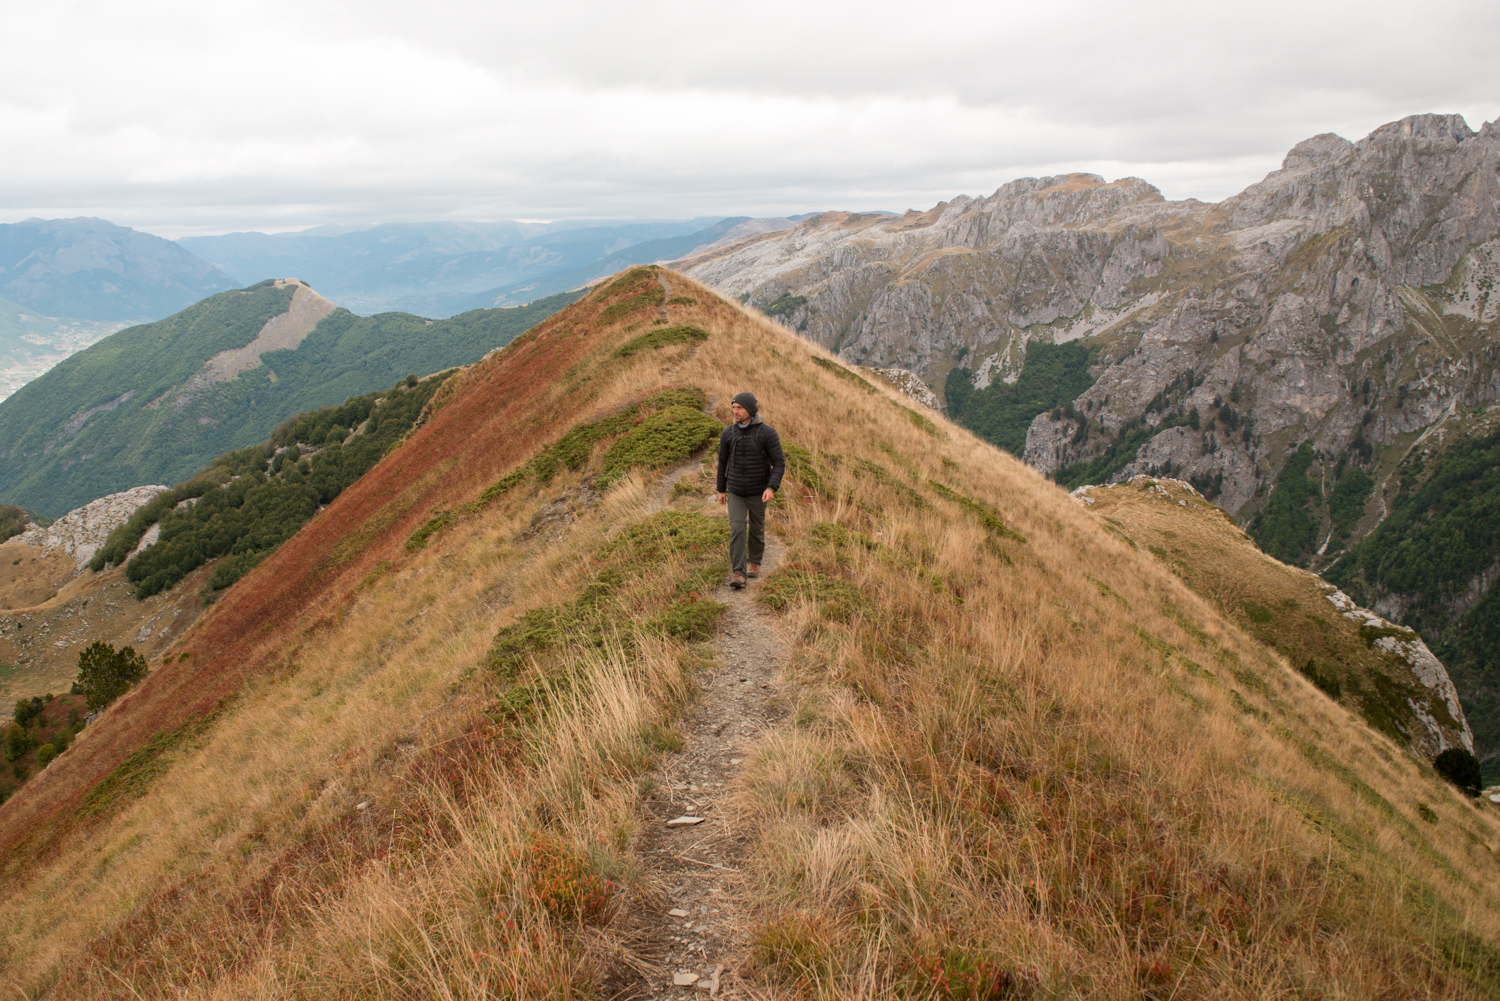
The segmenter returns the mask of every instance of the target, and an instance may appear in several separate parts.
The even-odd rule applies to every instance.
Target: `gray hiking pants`
[[[726,498],[731,529],[730,544],[730,554],[733,572],[745,573],[747,563],[761,563],[764,555],[765,543],[764,525],[766,504],[758,495],[746,497],[730,492]]]

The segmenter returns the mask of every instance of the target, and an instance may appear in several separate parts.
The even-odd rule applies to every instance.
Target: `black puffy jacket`
[[[778,490],[785,470],[785,460],[778,433],[757,415],[744,428],[732,423],[721,433],[718,456],[717,489],[719,493],[731,492],[741,496],[757,496],[767,489]]]

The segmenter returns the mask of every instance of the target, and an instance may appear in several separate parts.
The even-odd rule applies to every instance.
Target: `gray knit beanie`
[[[747,392],[741,392],[733,397],[732,403],[737,403],[741,406],[753,417],[757,415],[758,411],[758,402],[754,394]]]

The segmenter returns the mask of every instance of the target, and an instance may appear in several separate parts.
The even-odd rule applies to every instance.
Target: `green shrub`
[[[690,597],[675,602],[661,615],[652,621],[653,627],[672,637],[691,641],[711,639],[714,634],[717,621],[729,607],[723,603]]]
[[[1417,803],[1417,809],[1418,813],[1422,820],[1430,824],[1434,824],[1438,823],[1439,818],[1437,814],[1431,807],[1424,803]]]
[[[463,509],[473,514],[530,477],[547,484],[562,469],[578,470],[588,461],[597,442],[620,435],[631,440],[624,445],[617,441],[606,456],[604,486],[634,465],[660,466],[685,457],[704,443],[688,446],[712,424],[714,435],[722,429],[718,423],[700,412],[707,397],[697,388],[685,387],[661,391],[615,414],[571,427],[560,439],[486,489]],[[457,517],[457,512],[440,512],[413,533],[406,543],[408,550],[418,549]],[[652,418],[675,408],[679,411],[646,427]],[[693,412],[691,419],[680,410]]]
[[[813,355],[810,360],[816,365],[828,371],[837,377],[870,393],[878,393],[877,389],[861,376],[855,372],[835,362],[817,355]]]
[[[117,651],[108,642],[96,641],[80,652],[78,685],[90,711],[102,710],[148,673],[145,659],[128,645]]]
[[[767,317],[775,317],[794,312],[808,301],[806,296],[796,296],[784,291],[781,295],[761,310]]]
[[[657,286],[642,291],[628,298],[615,302],[601,311],[599,319],[601,324],[608,325],[625,319],[640,311],[655,308],[665,301],[665,292]]]
[[[407,540],[404,547],[408,550],[415,550],[421,548],[433,534],[441,530],[453,521],[455,517],[455,512],[451,510],[443,510],[419,527]]]
[[[14,762],[20,759],[32,745],[32,740],[24,727],[15,723],[7,726],[4,736],[4,754],[6,762]]]
[[[980,502],[959,493],[936,481],[929,480],[928,484],[935,492],[958,505],[977,517],[988,531],[999,538],[1006,538],[1023,543],[1027,541],[1023,535],[1007,526],[996,512]]]
[[[1331,673],[1331,669],[1328,665],[1319,663],[1313,658],[1309,658],[1300,671],[1317,687],[1336,701],[1341,697],[1341,685],[1338,679]]]
[[[783,440],[782,444],[786,465],[786,474],[793,477],[815,494],[826,499],[831,496],[817,467],[817,463],[812,454],[805,448]]]
[[[55,758],[59,752],[58,748],[52,743],[46,743],[39,746],[36,750],[35,755],[38,769],[46,768]]]
[[[615,353],[617,357],[629,357],[643,350],[656,349],[678,344],[697,344],[706,340],[710,334],[700,328],[689,325],[674,325],[660,328],[634,338],[619,348]]]
[[[706,638],[723,607],[697,598],[695,591],[712,583],[727,570],[727,521],[695,513],[667,510],[629,526],[595,553],[595,577],[576,600],[529,611],[518,621],[498,631],[487,657],[487,666],[503,678],[515,679],[536,655],[563,648],[602,649],[611,639],[631,643],[631,618],[620,605],[618,593],[628,574],[682,558],[685,571],[676,588],[684,596],[649,624],[651,628],[684,638]],[[525,711],[543,692],[529,688],[515,690],[505,705],[511,712]]]
[[[910,422],[919,430],[932,437],[942,437],[942,433],[934,422],[920,413],[905,407],[901,407]]]
[[[773,610],[781,611],[798,601],[811,601],[824,617],[836,621],[846,621],[865,607],[867,602],[857,588],[842,580],[806,568],[790,565],[769,574],[758,594],[758,599]]]
[[[604,455],[601,486],[611,483],[632,468],[659,468],[685,459],[718,439],[723,427],[717,420],[696,409],[680,405],[672,405],[647,418],[618,438]]]
[[[1271,610],[1260,604],[1252,601],[1246,601],[1243,606],[1246,615],[1252,623],[1263,625],[1271,623],[1276,616]]]
[[[1454,747],[1444,751],[1434,760],[1433,765],[1438,774],[1458,788],[1471,796],[1479,796],[1481,791],[1482,777],[1480,764],[1474,755],[1462,747]]]

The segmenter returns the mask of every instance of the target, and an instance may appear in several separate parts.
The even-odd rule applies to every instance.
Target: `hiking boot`
[[[744,575],[738,572],[734,572],[731,576],[728,583],[731,588],[738,589],[743,589],[746,585],[746,579]]]
[[[746,577],[749,579],[755,579],[759,577],[759,564],[755,563],[750,563],[747,568]]]

